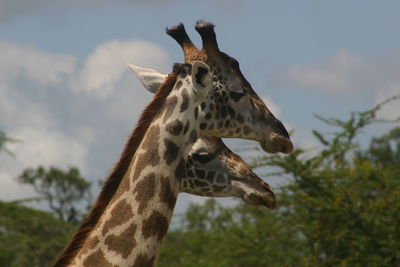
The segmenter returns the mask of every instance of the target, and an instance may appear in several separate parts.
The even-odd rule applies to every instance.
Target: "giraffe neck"
[[[152,266],[158,255],[169,225],[179,190],[179,183],[184,171],[185,160],[189,150],[197,138],[198,128],[194,122],[198,112],[183,112],[191,106],[195,105],[189,97],[169,96],[164,105],[163,112],[158,115],[150,125],[137,151],[133,157],[129,167],[116,193],[96,226],[92,231],[73,262],[73,266],[133,266]]]

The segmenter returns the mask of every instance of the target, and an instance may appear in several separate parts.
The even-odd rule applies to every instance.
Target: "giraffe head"
[[[184,53],[185,62],[190,63],[196,61],[202,61],[208,64],[210,68],[212,77],[213,89],[209,94],[206,100],[200,104],[200,112],[199,117],[201,120],[200,128],[205,134],[222,137],[235,137],[258,141],[263,149],[269,153],[276,153],[278,152],[289,153],[293,150],[293,145],[283,124],[270,111],[265,104],[257,95],[241,72],[238,61],[223,52],[219,50],[214,29],[214,25],[203,21],[199,21],[195,28],[202,38],[203,46],[201,50],[197,49],[188,36],[182,23],[166,30],[167,34],[174,38],[182,48]]]
[[[252,205],[263,205],[272,209],[276,207],[276,202],[274,193],[271,187],[253,172],[245,162],[236,154],[231,151],[223,142],[220,138],[208,136],[204,136],[199,138],[192,148],[185,166],[185,174],[180,183],[180,191],[196,195],[212,197],[235,197],[242,198],[245,203]]]
[[[191,148],[185,166],[184,175],[180,181],[180,192],[184,192],[196,195],[211,197],[235,197],[242,198],[245,203],[253,205],[263,205],[269,208],[275,208],[276,204],[274,192],[270,186],[254,173],[241,157],[231,151],[223,142],[220,138],[209,136],[201,136]],[[153,93],[155,93],[163,83],[168,76],[153,70],[132,65],[128,65],[137,76],[147,90]]]

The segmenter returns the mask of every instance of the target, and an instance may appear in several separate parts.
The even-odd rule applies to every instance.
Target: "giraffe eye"
[[[206,163],[212,160],[212,155],[208,153],[204,153],[204,152],[202,153],[196,153],[192,154],[192,158],[197,161],[201,163]]]

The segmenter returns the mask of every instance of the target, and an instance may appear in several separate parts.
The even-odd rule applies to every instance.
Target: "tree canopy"
[[[79,211],[78,205],[85,202],[88,209],[91,201],[91,195],[89,190],[91,185],[88,181],[81,176],[78,168],[70,167],[66,172],[56,167],[49,167],[47,171],[45,167],[40,166],[35,169],[29,168],[24,170],[22,174],[16,178],[19,183],[32,186],[39,196],[36,200],[43,200],[47,201],[49,207],[57,216],[61,220],[76,223],[80,220],[82,215]]]

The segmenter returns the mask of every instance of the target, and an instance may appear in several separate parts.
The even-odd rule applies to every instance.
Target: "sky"
[[[203,19],[214,23],[220,49],[240,61],[241,70],[254,89],[272,111],[294,134],[292,138],[296,147],[314,147],[317,143],[310,133],[313,128],[329,131],[313,114],[346,119],[350,111],[362,111],[395,94],[400,94],[400,1],[351,1],[283,0],[252,1],[234,0],[204,1],[120,0],[111,1],[99,0],[61,1],[39,0],[0,0],[0,130],[21,141],[7,146],[16,156],[0,153],[0,200],[12,200],[34,196],[32,190],[16,183],[15,178],[26,168],[40,165],[66,168],[70,166],[77,166],[86,178],[94,182],[105,178],[118,158],[127,139],[146,103],[150,102],[151,96],[127,68],[127,63],[153,68],[169,74],[174,62],[182,62],[183,56],[178,44],[165,34],[165,28],[183,22],[192,40],[200,46],[200,39],[194,28],[196,20]],[[204,198],[183,194],[178,199],[176,210],[181,213],[190,202],[203,202]],[[378,114],[383,118],[396,118],[400,113],[400,102],[393,102]],[[235,151],[246,158],[242,148],[254,145],[253,141],[227,140],[227,144]],[[277,188],[282,180],[277,177],[267,181]],[[383,133],[384,127],[378,127],[370,131],[375,134]],[[233,200],[224,200],[228,205]]]

